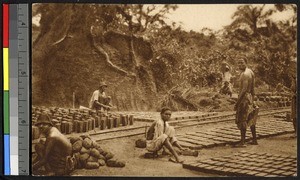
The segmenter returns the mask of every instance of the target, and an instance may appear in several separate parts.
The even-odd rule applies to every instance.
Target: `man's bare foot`
[[[169,161],[176,163],[183,163],[185,161],[179,158],[177,160],[174,158],[170,158]]]
[[[188,148],[182,148],[181,151],[187,151],[191,149]]]
[[[249,142],[249,144],[254,145],[258,145],[258,142],[256,140],[254,141]]]

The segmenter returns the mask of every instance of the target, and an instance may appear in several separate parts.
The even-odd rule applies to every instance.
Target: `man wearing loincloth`
[[[146,148],[147,150],[151,152],[156,153],[164,147],[166,147],[171,153],[175,158],[175,159],[171,158],[170,161],[181,163],[183,162],[179,157],[173,146],[178,147],[180,151],[186,150],[179,143],[176,137],[175,136],[175,129],[168,124],[168,122],[171,116],[171,111],[168,107],[164,107],[161,111],[161,119],[159,119],[152,123],[147,133]]]
[[[256,132],[256,122],[258,114],[258,107],[255,105],[253,100],[254,96],[254,91],[255,79],[253,71],[247,67],[247,60],[243,58],[241,58],[238,62],[238,66],[241,71],[242,71],[240,77],[239,82],[240,85],[238,99],[235,105],[234,109],[236,112],[236,122],[237,126],[240,130],[241,134],[241,139],[240,143],[235,146],[240,147],[245,147],[246,130],[248,126],[249,127],[250,127],[253,138],[251,144],[255,145],[259,144],[257,143]]]

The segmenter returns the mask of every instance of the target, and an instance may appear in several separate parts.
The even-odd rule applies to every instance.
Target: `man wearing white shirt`
[[[112,106],[110,105],[111,97],[106,95],[105,91],[107,87],[107,84],[103,82],[101,82],[99,86],[99,89],[94,91],[89,103],[89,108],[92,109],[99,110],[104,112],[110,110],[110,109]]]

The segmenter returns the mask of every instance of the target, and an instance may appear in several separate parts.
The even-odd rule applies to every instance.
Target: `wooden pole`
[[[73,103],[73,109],[75,109],[75,92],[73,92],[73,100],[72,105]]]
[[[145,128],[145,137],[147,140],[147,133],[148,125],[146,123]]]

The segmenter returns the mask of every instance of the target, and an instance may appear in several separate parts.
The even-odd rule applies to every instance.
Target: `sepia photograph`
[[[115,177],[297,177],[297,4],[108,4],[86,3],[32,3],[31,36],[31,167],[33,176],[82,176]]]

